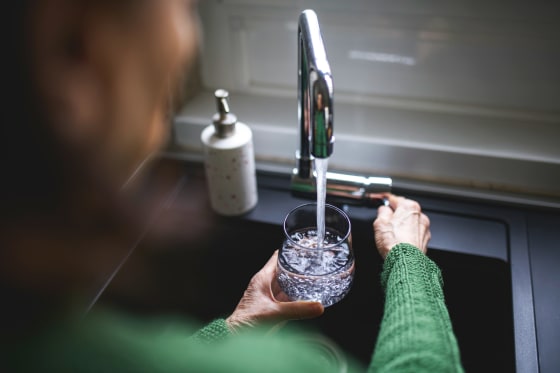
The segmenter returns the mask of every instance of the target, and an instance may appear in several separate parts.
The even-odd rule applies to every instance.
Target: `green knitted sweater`
[[[232,335],[223,319],[218,319],[199,330],[185,320],[141,320],[110,311],[93,313],[84,321],[54,323],[33,337],[13,342],[9,348],[3,350],[3,367],[9,371],[104,372],[293,372],[335,372],[341,370],[332,363],[341,362],[348,372],[366,371],[366,367],[362,367],[351,358],[334,359],[332,354],[324,354],[326,349],[316,337],[288,327],[274,333],[267,333],[264,329],[256,328]],[[369,371],[376,372],[462,372],[458,347],[444,302],[440,271],[434,263],[413,246],[404,244],[394,247],[386,258],[381,280],[386,293],[385,312]],[[351,352],[351,346],[347,346],[347,351]]]
[[[442,288],[443,282],[439,267],[412,245],[400,244],[393,248],[387,256],[381,278],[381,282],[385,292],[384,315],[375,348],[370,370],[376,372],[463,372],[458,346],[444,300]]]

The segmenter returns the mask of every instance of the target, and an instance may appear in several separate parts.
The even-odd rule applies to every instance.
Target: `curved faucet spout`
[[[328,63],[316,13],[312,10],[305,10],[299,15],[298,38],[298,109],[300,136],[300,148],[296,154],[297,166],[293,171],[291,183],[291,188],[294,193],[304,196],[317,196],[317,191],[312,162],[314,158],[329,158],[333,151],[334,138],[333,131],[333,82],[330,67]],[[384,193],[390,192],[392,179],[383,177],[365,177],[328,172],[326,189],[327,197],[343,201],[350,201],[384,203]]]
[[[333,130],[333,89],[332,76],[321,34],[316,13],[309,9],[302,12],[299,18],[298,35],[298,58],[299,62],[298,73],[298,112],[300,128],[300,150],[298,155],[301,177],[309,177],[311,172],[311,157],[320,158],[328,158],[332,154],[334,141]]]

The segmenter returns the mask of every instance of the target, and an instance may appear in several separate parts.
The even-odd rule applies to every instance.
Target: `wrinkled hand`
[[[387,197],[389,202],[389,206],[380,206],[378,210],[378,215],[373,224],[376,245],[379,253],[384,259],[392,248],[399,243],[407,243],[415,246],[421,250],[424,254],[427,252],[427,245],[431,237],[429,218],[421,212],[421,207],[416,201],[402,197],[389,194]]]
[[[232,315],[225,320],[230,329],[234,331],[240,327],[245,326],[253,326],[263,322],[273,322],[297,319],[313,318],[319,316],[324,312],[324,308],[320,302],[302,301],[289,301],[288,297],[280,288],[276,280],[276,266],[278,254],[278,249],[259,272],[254,275]]]

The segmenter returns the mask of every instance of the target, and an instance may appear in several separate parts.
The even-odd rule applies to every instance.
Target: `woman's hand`
[[[389,202],[389,206],[379,206],[377,217],[373,224],[376,245],[379,253],[384,259],[392,248],[399,243],[407,243],[413,245],[418,248],[425,254],[427,251],[427,245],[431,237],[429,228],[430,224],[429,218],[421,212],[421,207],[416,201],[402,197],[389,194],[387,197]]]
[[[311,318],[319,316],[324,312],[324,308],[320,302],[302,301],[289,301],[288,297],[280,288],[276,280],[276,266],[278,254],[277,249],[272,256],[261,270],[253,276],[242,298],[231,316],[226,319],[229,328],[234,331],[242,326],[254,326],[264,321],[269,322]]]

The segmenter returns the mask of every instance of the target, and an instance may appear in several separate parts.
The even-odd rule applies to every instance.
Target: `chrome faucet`
[[[311,10],[304,10],[299,17],[298,38],[298,58],[299,62],[298,73],[298,112],[300,128],[300,150],[296,156],[298,160],[298,168],[299,176],[305,178],[311,178],[312,156],[316,158],[328,158],[332,154],[334,141],[333,130],[333,88],[331,72],[315,12]]]
[[[312,164],[313,158],[327,158],[332,155],[334,142],[333,127],[333,83],[332,76],[321,34],[316,13],[309,9],[300,13],[298,29],[298,110],[300,137],[300,148],[296,153],[297,167],[293,170],[291,186],[293,192],[301,194],[311,194],[316,193],[316,187]],[[334,197],[338,199],[367,202],[375,200],[384,201],[383,193],[391,191],[392,179],[387,177],[368,177],[327,172],[327,196]]]

